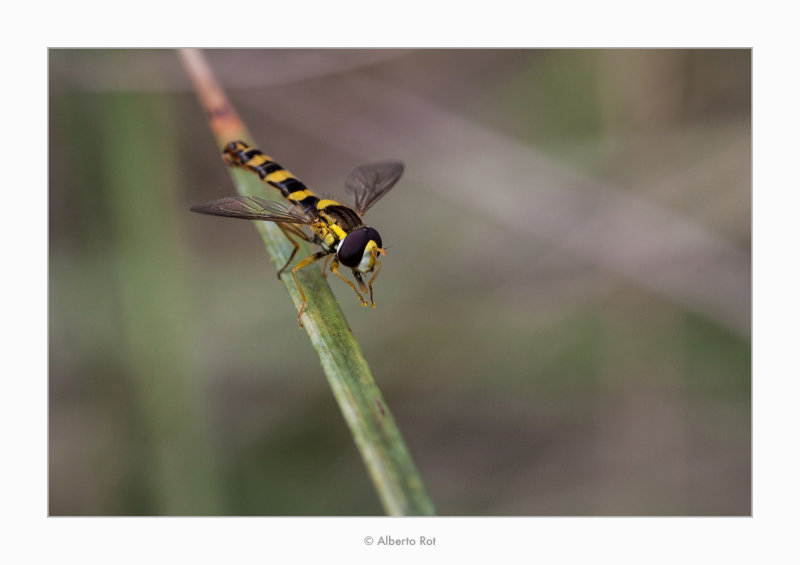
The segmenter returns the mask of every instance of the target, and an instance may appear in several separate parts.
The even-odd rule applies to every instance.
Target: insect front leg
[[[370,298],[371,307],[374,308],[375,306],[373,295],[373,283],[376,279],[380,271],[382,266],[382,262],[376,260],[374,273],[370,279],[368,283]]]
[[[354,277],[358,283],[360,290],[366,295],[369,291],[363,280],[359,271],[354,270],[352,271]]]
[[[374,273],[370,279],[367,285],[369,289],[370,304],[373,309],[375,306],[373,294],[373,283],[376,279],[382,267],[382,262],[378,261],[378,255],[386,255],[386,250],[378,248],[373,248],[372,253],[374,269]],[[358,275],[360,273],[355,273],[359,283],[363,285],[363,283]]]
[[[359,292],[354,283],[353,283],[342,275],[338,270],[339,262],[336,258],[334,258],[331,265],[331,270],[353,289],[360,301],[362,306],[367,306],[368,304]],[[363,282],[361,284],[363,287]]]

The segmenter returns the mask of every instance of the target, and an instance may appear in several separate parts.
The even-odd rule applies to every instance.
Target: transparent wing
[[[390,160],[364,165],[357,168],[348,176],[345,182],[346,191],[355,196],[355,209],[361,214],[365,213],[373,204],[393,187],[403,173],[404,165],[398,161]]]
[[[244,219],[301,224],[312,224],[312,219],[280,202],[272,201],[253,196],[237,196],[223,198],[199,205],[193,206],[189,210],[199,213]]]

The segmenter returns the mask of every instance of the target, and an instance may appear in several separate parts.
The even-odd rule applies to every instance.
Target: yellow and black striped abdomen
[[[223,153],[224,160],[230,165],[246,168],[256,173],[260,179],[278,189],[286,199],[302,208],[307,213],[317,215],[317,203],[321,200],[298,179],[271,158],[258,149],[251,147],[243,141],[235,141],[228,144]]]

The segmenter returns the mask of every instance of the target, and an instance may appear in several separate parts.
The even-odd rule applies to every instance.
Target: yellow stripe
[[[282,169],[274,172],[266,176],[264,180],[274,182],[279,182],[283,181],[287,179],[294,178],[294,176],[286,170]]]
[[[315,196],[310,190],[300,190],[289,194],[288,198],[299,202],[309,196]]]
[[[347,235],[347,233],[343,230],[336,224],[332,223],[327,226],[327,228],[335,233],[337,237],[340,241],[344,239]]]
[[[250,160],[248,160],[245,164],[249,166],[260,166],[264,164],[273,161],[265,155],[261,154],[258,154],[253,156]]]
[[[316,206],[317,210],[322,210],[327,207],[330,206],[335,205],[339,205],[339,203],[333,200],[327,199],[321,199],[317,204]]]

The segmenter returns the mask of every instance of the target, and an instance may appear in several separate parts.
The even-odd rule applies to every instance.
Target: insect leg
[[[365,300],[361,295],[355,285],[355,284],[346,278],[338,271],[339,261],[334,258],[331,267],[331,271],[337,275],[354,290],[360,301],[362,306],[367,306],[367,302]]]
[[[278,226],[284,234],[294,246],[289,258],[283,267],[279,269],[277,275],[279,279],[286,268],[287,268],[294,258],[299,248],[298,242],[289,235],[292,234],[306,241],[312,242],[311,238],[296,226],[283,222],[277,222]]]
[[[382,267],[382,263],[378,259],[378,255],[386,255],[386,250],[378,248],[373,248],[372,253],[373,258],[374,262],[374,273],[370,279],[368,283],[370,298],[370,303],[372,308],[375,307],[373,295],[373,283],[376,279]]]
[[[298,315],[298,321],[302,329],[303,327],[301,317],[304,311],[307,301],[306,297],[297,277],[296,272],[318,260],[329,253],[325,251],[320,251],[305,258],[292,268],[292,273],[297,287],[302,299],[302,303]]]
[[[371,307],[374,308],[375,306],[373,295],[373,283],[377,277],[380,271],[382,266],[382,262],[376,260],[374,273],[368,283],[369,290],[370,296]]]
[[[354,277],[358,283],[359,287],[364,294],[368,293],[368,289],[363,280],[360,272],[353,270],[353,273]]]
[[[327,276],[326,270],[328,265],[328,264],[332,258],[334,256],[332,255],[328,255],[325,259],[325,261],[322,268],[322,275],[325,279]]]

